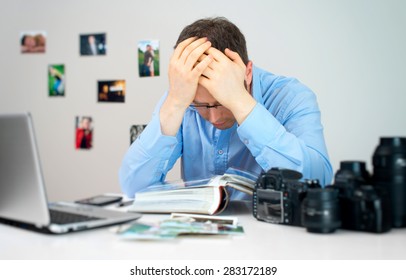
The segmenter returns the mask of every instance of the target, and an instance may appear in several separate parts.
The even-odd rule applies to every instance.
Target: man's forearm
[[[143,151],[141,147],[135,143],[127,153],[122,163],[121,167],[119,171],[119,178],[122,191],[129,197],[133,197],[135,193],[141,191],[150,185],[154,183],[159,182],[164,175],[160,172],[156,172],[162,169],[157,167],[161,164],[158,164],[162,161],[157,158],[151,157]]]
[[[275,167],[282,167],[296,170],[304,174],[302,175],[309,179],[319,179],[322,185],[331,183],[332,175],[332,168],[329,162],[321,127],[317,113],[304,115],[302,121],[295,124],[295,128],[289,128],[293,131],[287,131],[262,105],[257,104],[252,113],[247,118],[245,122],[239,127],[238,132],[241,140],[245,143],[260,166],[265,170]]]
[[[124,157],[119,173],[121,187],[124,193],[130,197],[134,196],[135,193],[144,189],[150,185],[164,180],[167,173],[172,167],[181,154],[181,145],[176,137],[162,135],[160,128],[159,116],[154,114],[153,118],[141,135],[131,146]]]
[[[239,125],[243,123],[244,121],[254,108],[257,102],[256,101],[248,92],[245,92],[240,94],[239,98],[236,98],[228,103],[229,108],[232,112],[236,120]]]
[[[178,104],[177,100],[168,95],[161,108],[159,114],[160,123],[162,134],[168,136],[176,136],[182,123],[183,117],[186,109],[188,108],[183,105]]]

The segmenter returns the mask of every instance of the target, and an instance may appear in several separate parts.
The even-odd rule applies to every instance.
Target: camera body
[[[352,230],[380,233],[391,230],[391,211],[389,197],[387,190],[374,183],[366,169],[365,162],[359,161],[344,161],[340,163],[340,167],[335,176],[335,181],[333,187],[339,190],[339,197],[341,212],[342,228]]]
[[[259,220],[271,223],[284,224],[298,226],[302,226],[301,217],[301,205],[306,195],[309,184],[298,181],[302,176],[302,174],[296,171],[287,169],[271,168],[268,172],[262,172],[257,181],[253,195],[253,216]]]

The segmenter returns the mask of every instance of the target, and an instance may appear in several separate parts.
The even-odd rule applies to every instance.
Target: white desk
[[[276,260],[301,259],[329,259],[333,260],[342,259],[406,259],[406,229],[392,229],[389,233],[379,234],[339,230],[332,234],[308,234],[304,228],[281,225],[276,225],[257,221],[252,215],[248,208],[238,205],[243,208],[237,211],[235,207],[229,211],[239,218],[240,224],[244,227],[245,235],[237,237],[217,236],[196,237],[190,236],[168,241],[123,241],[116,234],[105,228],[57,236],[41,234],[0,224],[0,259],[93,259],[100,260],[107,259],[160,260],[185,259],[189,260],[232,259],[272,259]],[[145,215],[139,221],[158,221],[167,216],[163,215]]]

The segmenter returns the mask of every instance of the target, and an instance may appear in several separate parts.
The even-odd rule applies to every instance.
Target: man
[[[92,119],[89,117],[82,117],[82,118],[79,125],[76,130],[76,149],[91,149],[92,147],[92,130],[91,125]]]
[[[97,55],[98,53],[97,45],[96,41],[95,36],[91,35],[88,38],[88,42],[89,54],[93,55]]]
[[[209,178],[216,174],[223,174],[230,166],[259,174],[263,170],[268,170],[273,167],[279,167],[297,170],[310,179],[319,179],[322,185],[330,183],[333,173],[326,149],[320,117],[320,113],[314,93],[295,79],[278,76],[255,67],[248,58],[244,36],[236,26],[224,18],[209,18],[197,21],[186,27],[179,36],[169,67],[169,89],[157,106],[151,121],[139,138],[133,143],[124,158],[120,171],[120,180],[123,191],[130,197],[154,183],[162,182],[178,158],[181,157],[182,180],[191,180]],[[239,192],[235,192],[230,195],[234,199],[242,199],[246,196]]]
[[[144,53],[144,60],[142,68],[142,72],[141,76],[153,76],[153,74],[151,70],[153,68],[154,58],[152,47],[151,45],[147,44],[146,47],[146,49]]]

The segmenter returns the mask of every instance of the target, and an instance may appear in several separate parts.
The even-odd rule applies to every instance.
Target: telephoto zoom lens
[[[375,185],[389,192],[392,216],[392,223],[393,227],[406,227],[406,138],[402,137],[380,137],[380,142],[373,155],[373,181]]]
[[[306,228],[308,232],[317,233],[331,233],[341,226],[340,212],[338,196],[338,190],[330,188],[313,188],[308,190],[307,195],[302,204],[302,225]]]

